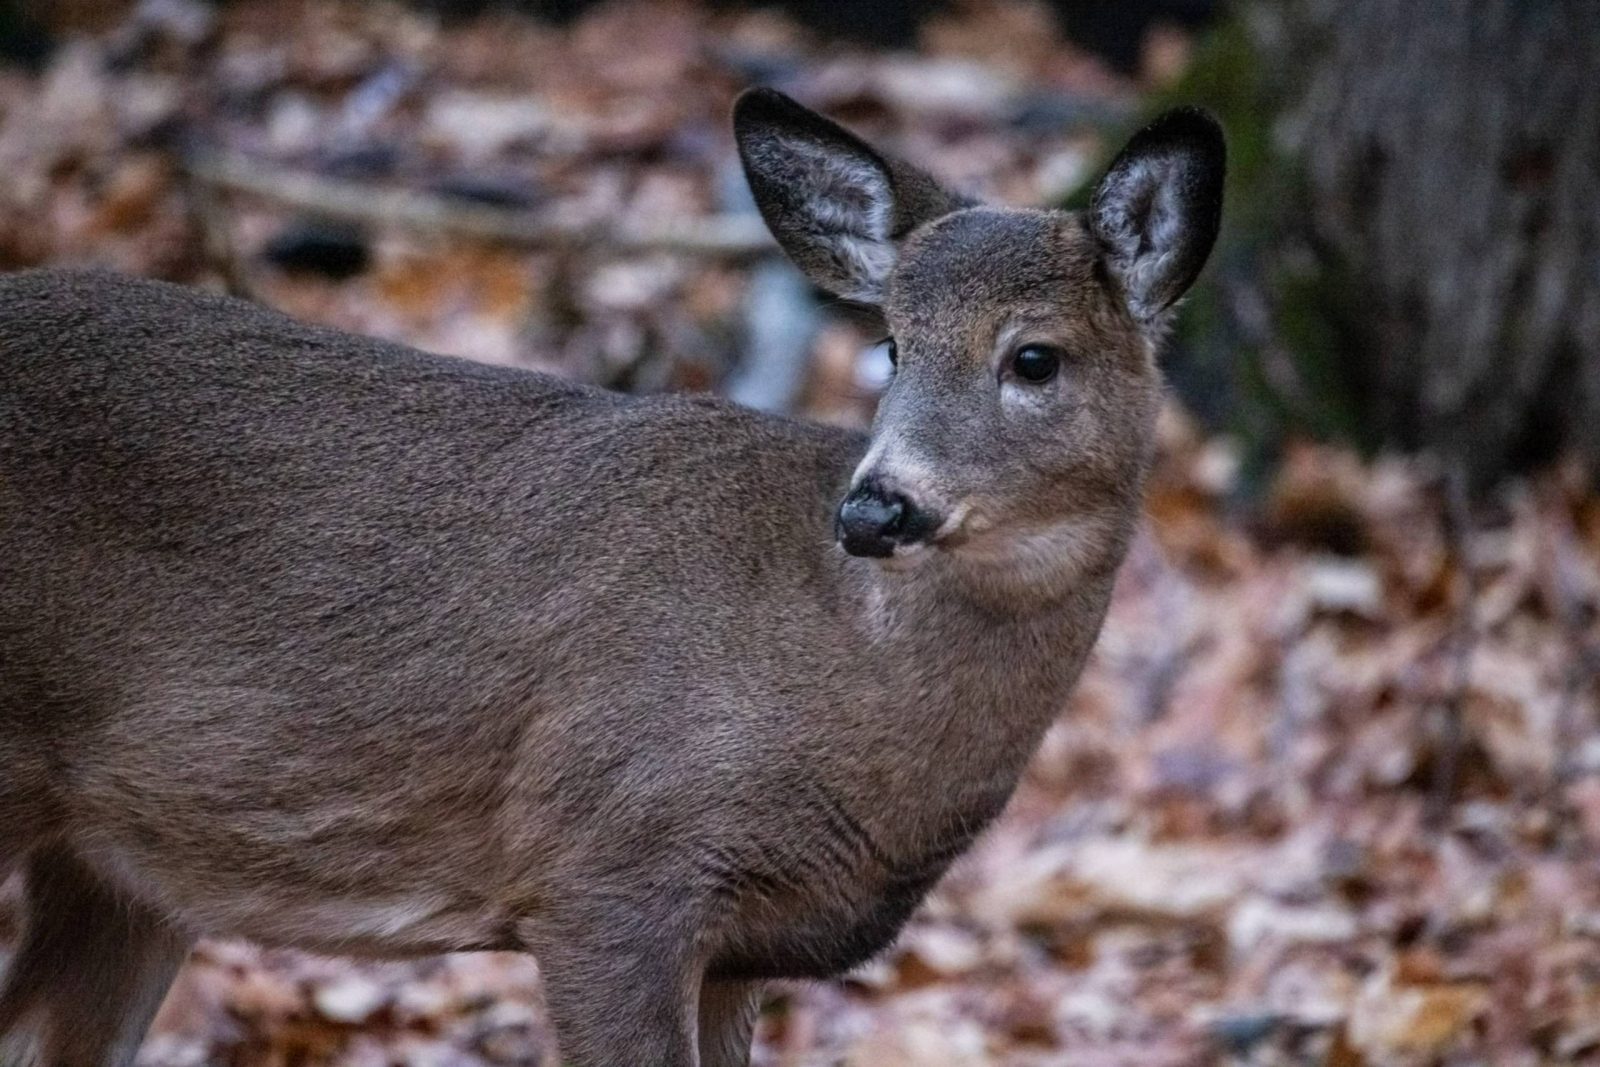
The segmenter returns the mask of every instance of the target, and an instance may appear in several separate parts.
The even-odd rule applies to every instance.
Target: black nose
[[[873,483],[865,483],[856,488],[843,500],[836,515],[835,534],[842,547],[852,555],[879,558],[891,556],[896,545],[913,543],[923,539],[938,525],[903,495],[885,492]]]

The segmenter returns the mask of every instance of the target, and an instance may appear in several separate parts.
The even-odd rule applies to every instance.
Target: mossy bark
[[[1399,0],[1289,0],[1242,6],[1206,38],[1186,79],[1154,104],[1200,101],[1218,112],[1229,132],[1231,172],[1224,232],[1212,265],[1183,319],[1171,373],[1177,389],[1205,421],[1238,433],[1260,461],[1295,434],[1440,453],[1482,485],[1565,450],[1577,451],[1600,471],[1600,6],[1581,0],[1463,0],[1438,6]]]

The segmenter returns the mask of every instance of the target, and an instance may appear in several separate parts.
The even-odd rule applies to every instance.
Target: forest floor
[[[778,989],[762,1020],[756,1064],[777,1065],[1503,1065],[1600,1062],[1600,503],[1568,469],[1511,485],[1469,514],[1451,506],[1427,461],[1359,457],[1310,443],[1294,447],[1261,501],[1240,506],[1238,449],[1202,432],[1175,406],[1165,414],[1145,521],[1092,663],[1003,818],[938,888],[892,951],[842,982]],[[738,375],[754,265],[770,262],[742,198],[726,118],[734,93],[754,79],[782,85],[972,192],[1021,205],[1058,201],[1098,165],[1104,145],[1137,113],[1141,91],[1181,69],[1187,43],[1175,34],[1154,42],[1143,82],[1124,81],[1061,42],[1036,8],[999,2],[930,24],[915,52],[877,53],[816,45],[779,16],[710,15],[692,6],[616,3],[559,30],[506,16],[445,28],[402,7],[296,0],[146,0],[133,18],[65,37],[38,70],[0,69],[0,267],[88,263],[238,291],[301,316],[456,354],[637,389],[720,388]],[[533,960],[493,953],[374,965],[208,941],[181,976],[140,1059],[145,1066],[554,1063]],[[874,394],[873,323],[805,299],[796,315],[818,314],[787,405],[818,418],[861,423]],[[0,908],[0,941],[18,920]]]

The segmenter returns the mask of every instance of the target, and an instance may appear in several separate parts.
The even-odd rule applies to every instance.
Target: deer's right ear
[[[756,87],[739,96],[733,113],[735,135],[747,180],[764,221],[783,250],[814,283],[846,299],[869,304],[881,304],[886,281],[895,263],[899,240],[917,226],[965,205],[965,201],[942,190],[930,177],[903,163],[888,159],[847,130],[774,90]]]

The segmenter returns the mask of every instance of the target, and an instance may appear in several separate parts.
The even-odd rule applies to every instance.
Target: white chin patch
[[[882,558],[880,562],[885,569],[894,570],[908,570],[921,564],[933,555],[933,547],[924,541],[913,544],[895,546],[890,556]]]

